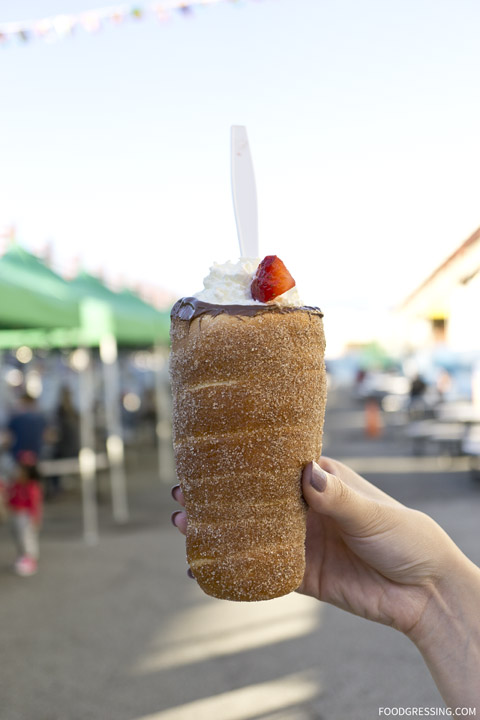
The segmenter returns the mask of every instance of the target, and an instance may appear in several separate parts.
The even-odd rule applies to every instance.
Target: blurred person
[[[439,402],[443,402],[446,398],[452,389],[453,385],[452,378],[450,374],[446,369],[442,369],[439,373],[436,380],[436,388],[438,395]]]
[[[24,450],[17,455],[17,471],[13,481],[7,486],[5,491],[11,529],[18,555],[14,567],[16,573],[21,576],[29,576],[35,574],[38,566],[39,550],[39,542],[38,537],[42,514],[42,495],[37,464],[37,458],[33,452]]]
[[[19,406],[12,414],[8,422],[6,430],[8,434],[7,443],[9,451],[13,458],[17,458],[19,453],[26,451],[32,452],[38,458],[41,458],[47,433],[47,421],[43,412],[38,409],[36,401],[32,396],[25,392],[21,398]]]
[[[480,711],[480,683],[477,675],[480,664],[480,620],[478,614],[478,600],[480,596],[480,569],[466,557],[439,525],[428,515],[403,505],[339,462],[328,458],[321,458],[318,463],[309,463],[304,469],[302,477],[303,495],[308,505],[306,543],[306,571],[298,591],[370,620],[390,626],[406,635],[419,650],[446,704],[451,708],[470,707]],[[172,516],[173,523],[184,535],[188,524],[185,511],[176,511]],[[173,497],[183,506],[184,500],[180,486],[172,489]]]
[[[54,425],[55,426],[54,435],[53,451],[52,455],[53,459],[75,458],[78,455],[80,447],[80,432],[79,415],[73,404],[71,389],[67,386],[62,386],[60,390],[58,406],[55,412]],[[60,475],[48,477],[46,490],[47,498],[51,498],[59,493],[61,489],[61,484]]]
[[[363,367],[358,367],[354,377],[354,383],[353,388],[355,397],[362,400],[369,396],[371,389],[371,374],[367,369]]]
[[[10,436],[8,432],[4,432],[0,431],[0,478],[7,480],[12,477],[12,475],[16,469],[16,464],[12,455],[10,454],[9,449]]]
[[[153,447],[155,446],[157,439],[157,413],[155,393],[155,389],[148,387],[144,389],[141,404],[141,417],[142,423],[145,429],[145,435],[150,441]]]
[[[9,436],[0,431],[0,523],[6,522],[8,514],[6,504],[6,499],[7,489],[16,470],[16,464],[13,458],[7,450],[6,447],[8,443]]]
[[[73,404],[71,389],[67,386],[62,386],[55,416],[56,435],[53,456],[59,458],[75,457],[79,451],[79,415]]]
[[[355,377],[355,382],[357,386],[359,386],[363,384],[367,376],[367,371],[365,368],[361,367],[357,370]]]
[[[6,498],[8,485],[0,473],[0,524],[4,523],[8,520],[8,515],[6,503]]]
[[[133,407],[129,405],[129,401],[133,396],[137,397],[135,392],[128,391],[122,393],[121,398],[120,412],[121,420],[121,425],[125,442],[132,445],[138,443],[138,432],[141,418],[140,407],[140,399],[138,399],[138,407]]]
[[[416,374],[411,381],[409,392],[410,401],[409,404],[409,415],[412,420],[424,418],[426,407],[425,399],[424,397],[427,389],[427,385],[420,374]]]

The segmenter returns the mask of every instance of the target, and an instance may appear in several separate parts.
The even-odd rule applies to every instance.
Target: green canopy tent
[[[68,283],[48,268],[37,258],[15,244],[0,259],[0,329],[17,329],[74,327],[80,325],[79,302],[70,293]]]
[[[127,289],[123,289],[119,294],[122,299],[130,308],[142,313],[146,324],[151,326],[156,337],[156,341],[166,345],[169,345],[170,321],[170,311],[159,311],[147,303],[131,290]]]
[[[51,270],[37,258],[16,244],[0,259],[0,348],[8,348],[26,344],[32,347],[52,347],[99,346],[102,337],[108,332],[113,334],[117,343],[123,346],[142,346],[160,343],[167,344],[169,339],[169,313],[156,310],[127,289],[121,293],[115,293],[102,284],[100,280],[82,271],[71,283],[66,281]]]
[[[14,244],[0,260],[0,348],[13,348],[24,344],[33,347],[84,347],[83,358],[79,371],[81,410],[81,450],[79,456],[80,473],[82,478],[84,517],[84,534],[88,541],[95,542],[98,534],[95,498],[95,472],[96,460],[93,437],[93,406],[94,394],[92,368],[89,346],[99,346],[104,368],[107,417],[107,452],[110,464],[114,518],[121,523],[128,518],[123,461],[123,445],[118,404],[118,369],[116,363],[117,341],[123,345],[142,346],[165,342],[168,338],[167,313],[161,313],[130,293],[118,294],[108,289],[96,278],[82,272],[73,282],[66,282],[37,258],[19,246]]]
[[[81,272],[69,284],[70,292],[79,299],[86,298],[104,304],[109,310],[111,316],[109,322],[110,326],[109,330],[114,336],[119,345],[128,346],[141,346],[168,342],[169,326],[169,315],[165,312],[160,312],[143,301],[131,292],[126,290],[120,293],[116,293],[108,288],[97,278],[85,272]],[[94,310],[85,321],[87,328],[95,313]]]
[[[82,315],[81,310],[82,304],[76,296],[71,293],[68,283],[50,269],[36,257],[17,245],[12,245],[0,260],[0,348],[13,348],[24,344],[33,347],[74,347],[80,342]],[[98,462],[93,449],[93,420],[88,402],[90,382],[88,368],[84,367],[85,372],[79,373],[81,410],[80,417],[81,449],[79,455],[79,466],[82,485],[84,536],[88,543],[96,543],[98,536],[98,528],[95,485],[96,481],[95,467]]]

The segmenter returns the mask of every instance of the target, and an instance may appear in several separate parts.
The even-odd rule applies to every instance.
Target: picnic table
[[[470,456],[472,472],[476,475],[480,469],[480,406],[468,401],[443,402],[435,408],[433,419],[424,419],[410,423],[406,430],[406,436],[412,440],[414,454],[419,455],[426,454],[429,447],[434,449],[439,456],[456,457],[462,455]]]

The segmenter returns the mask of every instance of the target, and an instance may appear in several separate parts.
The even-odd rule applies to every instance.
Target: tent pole
[[[96,490],[96,462],[94,428],[94,382],[91,351],[84,348],[80,348],[75,352],[80,353],[79,357],[80,421],[80,439],[79,464],[82,488],[83,521],[84,539],[87,544],[94,545],[98,543],[98,520]]]
[[[105,405],[107,437],[106,444],[110,470],[110,477],[112,500],[112,508],[114,520],[118,523],[128,522],[129,516],[126,487],[126,476],[124,458],[124,446],[119,405],[120,391],[120,386],[117,345],[115,337],[111,334],[105,334],[100,343],[100,356],[102,361],[104,381]]]
[[[171,441],[171,429],[169,399],[167,392],[167,379],[164,370],[166,362],[164,352],[160,346],[156,345],[154,349],[155,365],[155,391],[156,421],[156,435],[158,459],[158,472],[160,480],[167,484],[171,482],[172,478],[171,468],[165,455],[165,443]]]

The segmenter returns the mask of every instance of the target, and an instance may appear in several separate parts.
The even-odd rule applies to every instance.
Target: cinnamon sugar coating
[[[224,599],[246,601],[270,599],[294,591],[302,581],[305,565],[304,541],[306,508],[301,495],[301,475],[304,465],[320,456],[326,395],[323,321],[320,314],[302,308],[292,312],[271,312],[254,315],[204,315],[189,321],[173,316],[171,328],[172,349],[170,367],[173,395],[173,429],[177,476],[185,496],[188,521],[187,558],[195,578],[206,593]]]

